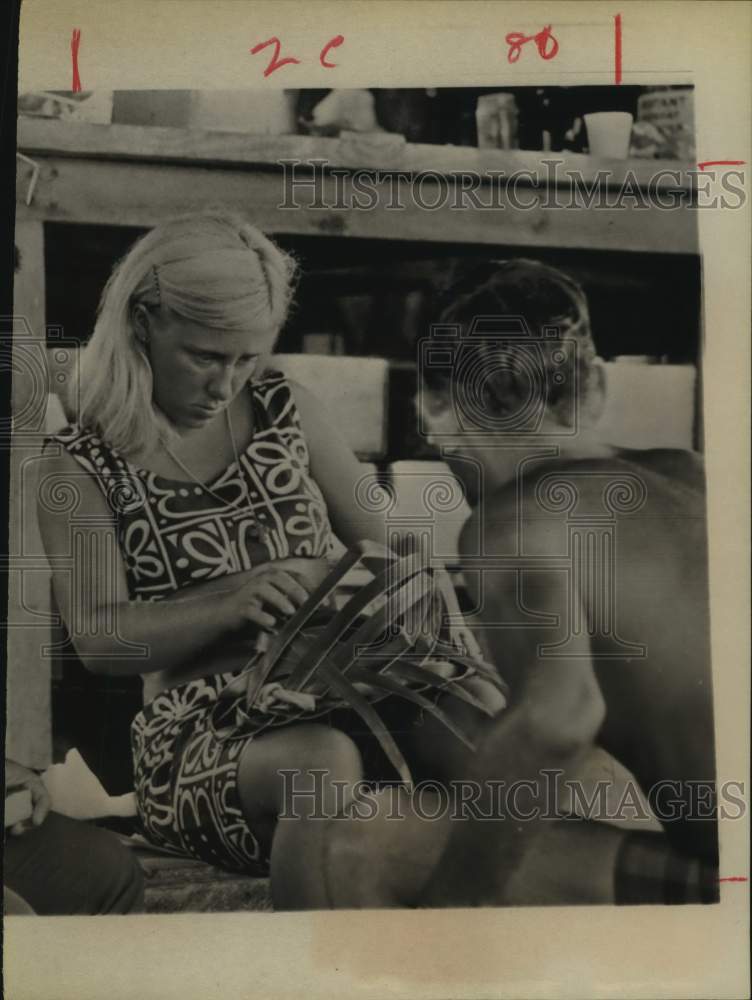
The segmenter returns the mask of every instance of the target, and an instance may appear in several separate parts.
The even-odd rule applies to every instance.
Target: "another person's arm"
[[[587,629],[568,635],[567,657],[546,656],[543,648],[562,638],[562,626],[570,626],[570,616],[580,604],[582,620],[586,620],[581,595],[569,593],[573,580],[558,569],[546,566],[545,553],[553,550],[553,538],[546,521],[525,523],[525,549],[536,555],[535,564],[523,572],[524,590],[516,572],[494,568],[481,569],[482,585],[476,573],[467,573],[467,583],[474,603],[483,602],[480,614],[484,644],[500,674],[511,688],[510,707],[525,717],[530,737],[540,746],[542,754],[593,742],[603,718],[604,702],[594,671]],[[487,552],[507,552],[516,550],[508,536],[514,521],[499,517],[488,524],[485,535]],[[468,523],[460,538],[460,556],[469,555],[464,541],[474,536],[474,529]],[[533,624],[533,615],[540,618],[541,625]],[[547,766],[542,756],[540,766]]]
[[[5,777],[6,793],[23,788],[27,788],[31,795],[32,811],[30,821],[33,826],[40,826],[48,815],[50,808],[50,798],[44,785],[38,774],[26,767],[6,758],[5,763]],[[22,834],[27,828],[26,821],[11,826],[10,833],[14,835]]]
[[[218,638],[245,627],[273,628],[278,616],[288,616],[306,599],[308,589],[300,583],[311,560],[293,559],[281,560],[220,580],[194,585],[173,599],[154,603],[129,600],[124,566],[115,535],[112,513],[96,483],[69,454],[44,456],[40,481],[51,475],[58,486],[70,486],[78,501],[73,511],[60,511],[43,502],[41,490],[38,511],[41,536],[53,570],[53,589],[57,604],[80,659],[94,674],[133,675],[179,668]],[[72,559],[72,570],[64,565]]]
[[[422,906],[502,905],[509,901],[509,891],[534,838],[551,829],[556,803],[549,800],[550,775],[575,775],[603,723],[605,706],[593,669],[587,634],[579,634],[566,659],[544,658],[540,647],[559,637],[558,629],[531,626],[530,612],[562,618],[566,613],[568,596],[573,607],[580,598],[561,587],[556,570],[539,565],[529,575],[522,609],[516,572],[488,568],[474,596],[485,600],[481,613],[487,645],[502,676],[513,674],[511,703],[486,730],[469,768],[476,792],[472,800],[476,815],[505,820],[497,824],[472,821],[454,825],[444,852],[423,892]],[[487,553],[510,551],[502,520],[489,526],[486,537]],[[525,537],[526,547],[543,554],[548,541],[533,524]],[[498,625],[512,620],[518,608],[527,618],[525,625]],[[469,555],[461,537],[460,555]],[[505,789],[500,802],[499,789]]]

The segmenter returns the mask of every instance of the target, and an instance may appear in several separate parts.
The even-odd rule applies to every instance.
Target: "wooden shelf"
[[[587,207],[587,201],[555,208],[545,206],[545,189],[534,191],[529,181],[520,185],[530,204],[523,209],[509,206],[502,191],[499,205],[479,208],[457,195],[458,184],[447,197],[447,178],[459,175],[479,178],[487,204],[493,179],[522,169],[540,177],[548,159],[556,159],[559,182],[571,186],[567,171],[576,171],[585,186],[597,180],[607,189],[621,186],[627,178],[639,187],[647,187],[658,170],[664,171],[663,185],[675,186],[665,172],[675,170],[688,181],[687,164],[670,161],[599,160],[584,156],[410,144],[398,136],[347,134],[339,138],[296,136],[253,137],[241,134],[123,125],[101,125],[23,118],[18,121],[18,149],[37,165],[38,174],[29,206],[25,205],[34,167],[25,160],[18,160],[17,213],[18,221],[65,222],[148,228],[166,218],[219,204],[250,216],[261,229],[270,233],[534,248],[547,247],[663,253],[698,253],[696,213],[686,205],[672,210],[656,208]],[[298,190],[300,207],[284,208],[286,181],[279,162],[283,160],[309,163],[313,160],[349,171],[363,168],[373,172],[374,208],[366,211],[342,205],[336,176],[324,169],[314,197],[310,187]],[[395,206],[394,173],[409,175]],[[422,173],[419,199],[415,197],[409,177]]]
[[[98,125],[21,117],[18,123],[18,149],[28,155],[182,163],[186,165],[266,167],[278,170],[281,161],[300,161],[302,167],[311,161],[322,161],[327,167],[441,175],[511,173],[518,171],[544,172],[546,160],[557,160],[560,183],[565,185],[567,171],[577,171],[587,185],[605,171],[604,184],[609,188],[619,188],[628,176],[633,177],[640,188],[647,188],[658,170],[679,172],[680,184],[667,177],[660,178],[657,187],[690,189],[690,179],[686,172],[694,165],[683,161],[659,161],[640,159],[612,160],[571,153],[544,153],[537,151],[480,149],[472,147],[407,143],[401,136],[388,133],[362,134],[349,132],[335,139],[304,135],[257,136],[240,133],[126,125]]]

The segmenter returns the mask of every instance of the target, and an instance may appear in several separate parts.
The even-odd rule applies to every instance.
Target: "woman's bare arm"
[[[290,615],[308,594],[301,581],[304,560],[281,560],[235,576],[192,586],[168,601],[140,602],[129,600],[125,569],[118,547],[112,511],[92,477],[67,453],[43,455],[37,516],[43,541],[52,569],[53,593],[77,653],[86,667],[96,674],[130,675],[172,670],[190,662],[197,654],[226,633],[236,633],[245,626],[271,628],[277,623],[274,615]],[[53,487],[76,498],[75,506],[64,510],[47,500]],[[261,608],[262,603],[275,614]]]

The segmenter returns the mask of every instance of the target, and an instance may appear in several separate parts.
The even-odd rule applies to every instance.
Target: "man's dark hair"
[[[485,365],[489,375],[483,382],[484,404],[490,412],[500,415],[516,411],[530,395],[530,350],[519,337],[494,336],[491,330],[509,330],[509,320],[523,320],[542,366],[540,385],[545,388],[545,402],[563,422],[571,423],[575,397],[586,391],[595,354],[586,296],[580,285],[566,274],[548,265],[530,259],[514,259],[506,261],[495,260],[461,266],[440,298],[438,313],[440,324],[458,327],[463,338],[475,333],[482,337],[478,344],[478,366]],[[427,388],[446,392],[452,374],[426,366],[422,374]],[[568,356],[566,364],[561,362],[562,352]]]

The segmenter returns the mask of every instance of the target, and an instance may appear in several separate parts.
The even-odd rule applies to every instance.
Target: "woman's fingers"
[[[245,618],[247,622],[255,624],[265,629],[276,627],[276,620],[274,616],[263,610],[261,606],[260,601],[254,598],[249,598],[245,605],[243,612]]]
[[[288,558],[269,563],[257,568],[251,581],[243,588],[244,612],[247,620],[268,628],[276,626],[275,618],[267,612],[277,612],[290,617],[307,601],[310,592],[328,572],[328,565],[324,559]]]
[[[293,615],[297,609],[284,590],[277,586],[276,580],[270,579],[259,583],[255,596],[264,603],[279,611],[285,615]]]
[[[269,577],[269,582],[271,583],[281,591],[296,605],[301,606],[308,598],[309,594],[303,585],[289,573],[284,571],[278,571]]]
[[[438,676],[444,679],[451,679],[456,672],[454,665],[448,661],[439,659],[427,659],[422,665],[424,669],[428,670]]]
[[[476,638],[469,628],[465,626],[460,626],[457,630],[456,635],[459,640],[464,644],[468,655],[477,659],[483,659],[483,652]]]

